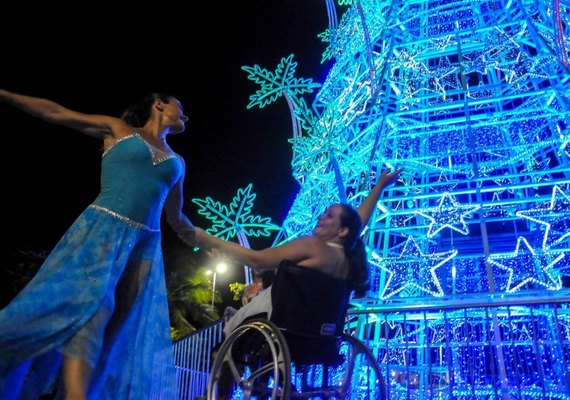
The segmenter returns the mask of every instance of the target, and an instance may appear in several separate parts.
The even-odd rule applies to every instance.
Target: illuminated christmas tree
[[[257,66],[243,68],[259,86],[248,107],[263,107],[284,96],[294,118],[292,171],[300,189],[283,225],[276,244],[310,232],[324,207],[339,201],[358,206],[383,168],[405,167],[401,182],[386,191],[363,237],[369,249],[371,288],[366,299],[354,300],[354,306],[369,310],[367,317],[358,316],[349,325],[364,339],[368,339],[386,369],[391,398],[534,398],[570,398],[569,356],[570,352],[569,282],[570,266],[570,71],[567,40],[570,33],[569,3],[536,1],[420,0],[407,1],[339,0],[339,5],[327,0],[330,26],[321,36],[327,47],[322,57],[333,65],[310,107],[304,97],[319,86],[311,80],[294,77],[296,64],[292,55],[283,59],[274,72]],[[423,311],[403,317],[396,309],[421,304],[429,306]],[[505,301],[505,307],[485,308],[499,297]],[[532,304],[516,306],[517,299],[533,299]],[[389,338],[387,333],[399,329],[398,339]],[[554,299],[546,310],[536,305]]]

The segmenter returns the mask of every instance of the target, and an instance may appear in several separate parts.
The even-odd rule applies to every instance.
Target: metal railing
[[[359,303],[349,311],[346,330],[366,343],[383,367],[387,386],[388,400],[462,399],[570,399],[570,290],[535,293],[518,293],[506,295],[479,295],[431,299],[403,299],[381,304],[373,301]],[[209,373],[212,349],[222,340],[222,321],[174,343],[175,358],[178,371],[180,400],[194,399],[205,395]]]
[[[212,356],[212,352],[217,344],[221,342],[223,338],[223,319],[184,338],[179,340],[173,344],[175,363],[177,371],[179,394],[179,400],[193,400],[199,397],[205,397]]]

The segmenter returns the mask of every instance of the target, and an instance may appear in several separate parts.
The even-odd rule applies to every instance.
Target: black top
[[[271,321],[284,330],[308,336],[329,335],[339,335],[343,329],[350,292],[347,280],[335,278],[310,268],[299,266],[285,259],[277,270],[272,287],[272,314]]]

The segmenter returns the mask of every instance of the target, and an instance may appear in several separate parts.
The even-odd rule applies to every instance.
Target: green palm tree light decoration
[[[212,223],[211,227],[206,229],[206,232],[224,240],[230,240],[237,236],[240,245],[250,248],[248,237],[270,236],[271,232],[280,230],[280,227],[272,223],[270,217],[263,217],[252,214],[253,203],[257,195],[252,192],[252,185],[251,183],[246,187],[238,190],[236,195],[228,206],[209,197],[203,199],[195,198],[191,201],[199,207],[198,213],[208,219]],[[248,266],[244,266],[246,281],[246,285],[252,282],[251,270]]]
[[[248,78],[261,86],[254,94],[249,97],[250,101],[246,108],[250,109],[256,106],[262,108],[272,103],[283,96],[287,101],[291,114],[297,119],[294,119],[293,134],[294,138],[300,137],[301,131],[301,127],[308,132],[312,132],[317,121],[315,116],[301,95],[311,93],[322,85],[315,83],[311,79],[299,78],[294,77],[296,71],[297,63],[293,59],[293,53],[288,56],[281,59],[275,71],[270,71],[257,65],[251,66],[242,66],[242,69],[248,73]]]

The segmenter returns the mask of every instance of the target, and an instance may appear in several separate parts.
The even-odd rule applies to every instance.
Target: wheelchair
[[[351,291],[346,282],[285,261],[280,266],[276,273],[271,294],[273,309],[270,320],[258,317],[246,320],[233,331],[222,343],[213,361],[207,391],[207,400],[228,399],[354,399],[386,399],[385,384],[379,364],[367,346],[357,338],[342,332]]]

